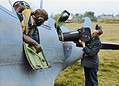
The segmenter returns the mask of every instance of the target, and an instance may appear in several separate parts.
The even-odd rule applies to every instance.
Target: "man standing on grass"
[[[97,75],[99,63],[98,53],[101,47],[101,42],[99,38],[99,37],[103,32],[100,26],[96,25],[95,30],[92,34],[91,37],[90,41],[86,42],[82,41],[84,40],[79,40],[79,41],[83,47],[84,55],[83,53],[83,58],[81,59],[81,63],[84,68],[85,78],[85,86],[98,86],[98,79]]]

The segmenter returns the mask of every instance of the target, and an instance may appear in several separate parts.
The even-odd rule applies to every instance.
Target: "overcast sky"
[[[86,11],[94,11],[96,15],[105,14],[119,14],[119,0],[43,0],[43,8],[47,10],[49,14],[53,13],[53,14],[55,13],[59,13],[64,10],[67,10],[72,13],[81,13],[81,14],[85,12]],[[32,6],[32,7],[36,9],[36,8],[40,7],[40,0],[26,0],[24,1],[29,1],[29,2]],[[0,0],[0,4],[2,4],[6,6],[9,6],[5,3],[9,0]],[[18,0],[10,0],[12,3]]]
[[[94,11],[96,15],[99,15],[104,13],[107,14],[119,14],[119,0],[44,0],[44,8],[48,10],[48,12],[52,13],[55,12],[59,12],[65,9],[69,11],[69,12],[76,13],[84,13],[86,11]]]

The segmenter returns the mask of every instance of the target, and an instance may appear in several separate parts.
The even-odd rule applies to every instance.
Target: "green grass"
[[[101,50],[99,54],[100,58],[100,65],[98,74],[99,80],[99,86],[119,86],[119,50],[113,51],[115,50]],[[62,72],[58,78],[56,79],[55,86],[84,86],[84,80],[83,69],[80,64],[80,61],[77,61],[76,63],[70,66]],[[101,40],[109,41],[114,42],[118,42],[119,44],[119,24],[101,24],[103,27],[104,34],[101,36]],[[81,25],[77,23],[77,24],[72,23],[70,24],[65,25],[67,26],[74,29],[81,27]],[[93,28],[94,26],[96,24],[93,24]]]

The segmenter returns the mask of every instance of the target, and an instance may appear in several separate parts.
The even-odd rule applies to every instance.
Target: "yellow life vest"
[[[23,15],[22,28],[23,33],[28,34],[29,30],[28,29],[29,18],[30,20],[32,10],[30,9],[25,9],[22,13]]]

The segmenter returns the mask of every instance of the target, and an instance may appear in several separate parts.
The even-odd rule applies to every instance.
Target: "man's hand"
[[[81,40],[79,40],[79,42],[84,48],[85,46],[85,42]]]
[[[42,49],[40,45],[41,44],[38,44],[33,47],[36,49],[36,53],[38,53],[42,51]]]

